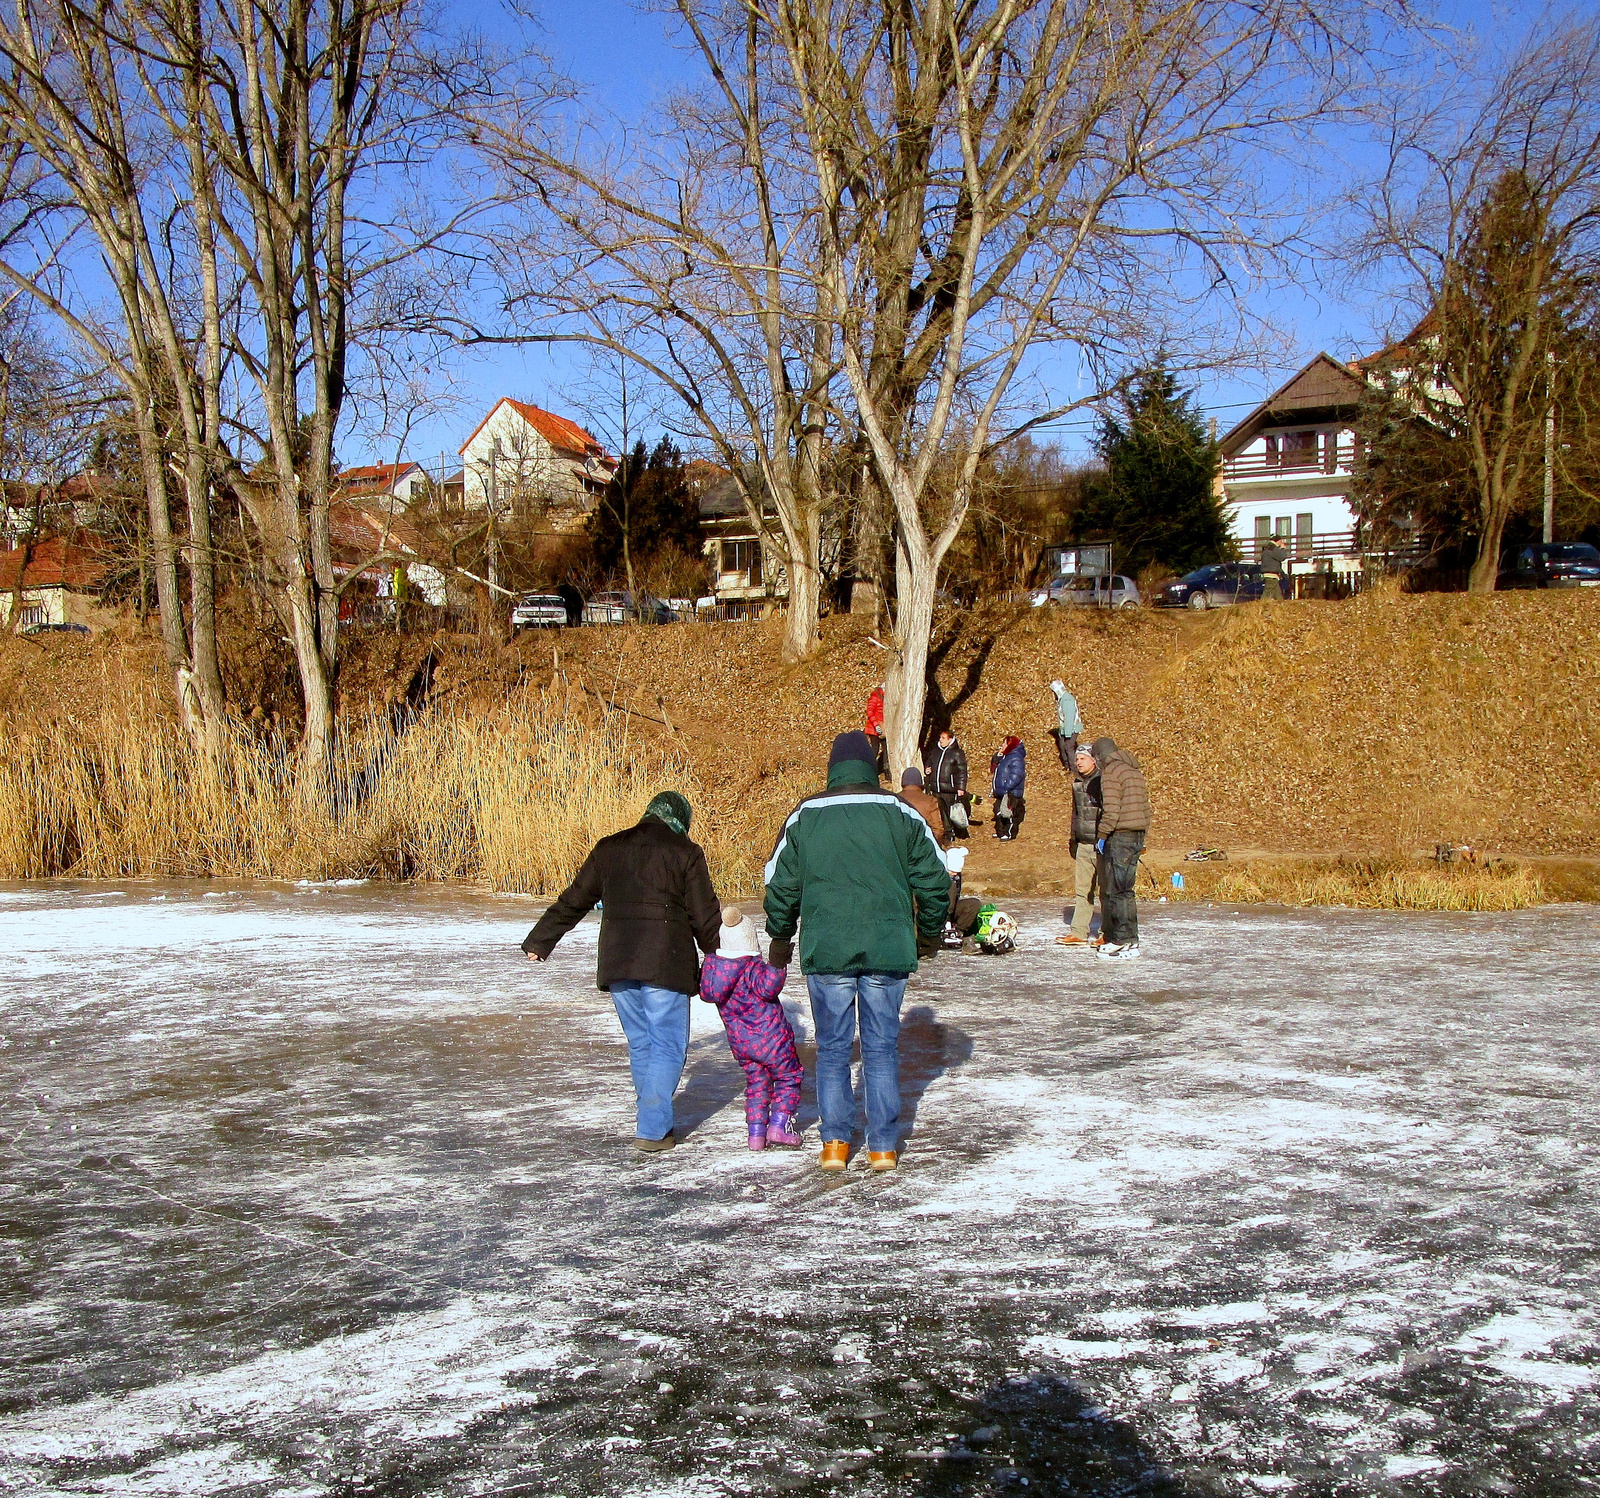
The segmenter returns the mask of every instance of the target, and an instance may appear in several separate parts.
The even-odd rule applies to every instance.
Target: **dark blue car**
[[[1498,589],[1600,587],[1600,549],[1586,543],[1537,543],[1520,547],[1500,573],[1496,585]]]
[[[1199,568],[1157,590],[1154,602],[1159,607],[1186,607],[1198,610],[1262,599],[1264,589],[1260,565],[1228,562],[1213,564]]]

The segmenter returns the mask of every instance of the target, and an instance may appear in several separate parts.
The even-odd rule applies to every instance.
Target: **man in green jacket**
[[[772,965],[787,966],[799,929],[801,966],[810,993],[817,1046],[816,1069],[824,1170],[844,1170],[856,1119],[850,1060],[859,1015],[870,1165],[878,1171],[895,1169],[899,1143],[898,1035],[903,991],[920,955],[933,955],[948,908],[949,875],[929,824],[906,801],[879,787],[875,751],[865,732],[839,734],[830,755],[827,789],[802,801],[786,821],[765,871],[765,907]]]

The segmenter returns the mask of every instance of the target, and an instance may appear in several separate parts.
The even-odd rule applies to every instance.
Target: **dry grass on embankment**
[[[1339,907],[1370,909],[1477,912],[1524,909],[1548,902],[1551,896],[1539,874],[1523,866],[1500,861],[1486,866],[1434,866],[1392,858],[1297,862],[1259,861],[1231,869],[1224,864],[1184,865],[1182,890],[1171,887],[1169,868],[1151,868],[1141,883],[1141,895],[1191,902]]]
[[[227,877],[291,878],[374,877],[483,881],[496,888],[550,894],[567,884],[596,839],[638,819],[652,794],[671,785],[697,798],[693,777],[679,761],[633,738],[625,721],[585,723],[566,697],[545,692],[482,714],[432,715],[392,742],[375,720],[342,736],[331,780],[337,793],[305,791],[281,745],[243,730],[228,733],[214,757],[199,751],[169,718],[107,706],[91,720],[0,726],[0,878]],[[722,884],[748,889],[752,873],[740,851],[698,827]]]
[[[1029,743],[1029,818],[1018,843],[974,837],[968,881],[998,893],[1058,893],[1071,879],[1066,856],[1069,792],[1047,736],[1054,710],[1046,683],[1059,674],[1076,690],[1091,735],[1110,732],[1145,764],[1155,811],[1149,864],[1166,892],[1171,868],[1184,867],[1190,897],[1466,909],[1599,896],[1600,592],[1409,596],[1380,592],[1343,602],[1253,607],[1206,615],[1139,610],[1113,616],[996,605],[939,617],[936,690],[951,707],[979,784],[989,750],[1009,731]],[[464,878],[548,893],[572,870],[590,840],[633,819],[651,791],[676,783],[690,794],[721,891],[748,896],[785,813],[823,780],[832,735],[855,726],[885,658],[860,618],[828,618],[815,659],[782,664],[778,622],[568,630],[485,647],[461,638],[351,634],[340,687],[349,729],[345,771],[365,765],[374,741],[359,725],[399,699],[424,653],[435,656],[437,695],[368,802],[345,814],[292,796],[269,743],[241,734],[214,786],[185,758],[157,645],[148,638],[0,642],[0,751],[11,765],[0,785],[0,876],[170,874]],[[1422,860],[1436,842],[1468,843],[1532,869],[1437,869]],[[1202,842],[1227,848],[1226,865],[1179,865],[1176,858]]]

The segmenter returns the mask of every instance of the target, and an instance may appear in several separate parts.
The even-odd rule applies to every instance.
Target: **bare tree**
[[[1116,383],[1106,370],[1127,365],[1140,350],[1164,347],[1176,368],[1198,368],[1238,352],[1238,296],[1283,230],[1260,166],[1302,126],[1337,107],[1347,83],[1329,27],[1359,22],[1361,7],[1319,9],[1290,0],[1251,5],[1199,0],[1003,0],[900,8],[862,0],[775,0],[755,13],[809,158],[821,285],[815,304],[837,319],[834,342],[877,483],[893,516],[897,591],[886,723],[894,769],[916,762],[939,565],[963,525],[979,466],[993,445],[1106,395]],[[1015,421],[1007,415],[1041,345],[1075,344],[1092,389]],[[950,484],[932,484],[941,465],[954,463]]]
[[[232,492],[251,516],[276,602],[296,652],[306,716],[301,760],[313,781],[325,771],[332,731],[340,591],[328,527],[334,443],[362,358],[382,344],[436,328],[450,287],[438,253],[470,209],[438,215],[404,185],[445,145],[445,101],[481,85],[485,70],[473,50],[438,46],[411,0],[140,0],[86,12],[64,0],[13,0],[0,11],[0,109],[66,202],[57,219],[88,226],[116,292],[117,318],[104,322],[71,265],[9,252],[0,271],[36,297],[117,370],[135,410],[156,559],[163,632],[182,703],[198,732],[219,724],[225,707],[215,651],[212,504],[219,492]],[[180,540],[190,582],[187,634],[177,581]],[[184,496],[184,533],[174,528],[168,488]]]
[[[1474,593],[1494,590],[1505,526],[1539,497],[1547,462],[1554,466],[1571,445],[1547,453],[1547,435],[1558,421],[1569,421],[1586,452],[1600,395],[1592,352],[1600,325],[1600,21],[1591,16],[1538,28],[1487,80],[1457,79],[1444,91],[1457,107],[1408,105],[1389,118],[1389,171],[1373,195],[1371,221],[1356,248],[1358,264],[1368,269],[1400,266],[1416,330],[1383,361],[1391,410],[1411,413],[1421,429],[1391,420],[1395,451],[1374,453],[1368,484],[1417,488],[1414,519],[1430,506],[1424,495],[1456,481],[1469,497],[1477,550],[1467,584]],[[1419,478],[1417,453],[1432,454]]]
[[[816,649],[822,580],[820,560],[829,434],[836,435],[837,317],[817,265],[816,201],[791,104],[771,74],[767,28],[759,13],[732,3],[719,9],[681,0],[677,13],[710,78],[703,89],[679,93],[617,140],[604,122],[589,122],[563,146],[545,144],[517,106],[474,116],[476,135],[531,215],[500,243],[509,311],[547,331],[508,335],[583,342],[628,360],[681,402],[691,423],[687,435],[706,441],[740,483],[751,522],[773,542],[787,573],[789,596],[783,649],[786,660],[802,659]],[[776,535],[764,508],[769,497],[777,513]]]

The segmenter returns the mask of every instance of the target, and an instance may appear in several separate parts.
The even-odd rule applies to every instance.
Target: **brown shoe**
[[[1069,934],[1057,938],[1056,943],[1063,946],[1092,945],[1091,938]]]
[[[875,1172],[885,1172],[895,1170],[897,1166],[897,1151],[869,1151],[869,1160],[870,1168]]]
[[[635,1148],[644,1152],[656,1152],[669,1150],[675,1147],[677,1142],[674,1134],[670,1132],[659,1139],[648,1139],[638,1135],[632,1141]]]
[[[820,1168],[826,1171],[843,1171],[848,1164],[849,1144],[843,1141],[828,1141],[823,1143],[819,1162]]]

